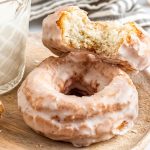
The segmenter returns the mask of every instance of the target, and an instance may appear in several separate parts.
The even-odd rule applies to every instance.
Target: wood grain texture
[[[58,142],[51,140],[36,133],[29,128],[24,122],[22,116],[17,107],[17,91],[18,87],[12,91],[7,94],[0,96],[0,99],[3,103],[5,107],[5,112],[0,120],[0,150],[8,150],[12,149],[17,150],[70,150],[76,150],[77,148],[75,148],[70,144],[62,142]],[[95,144],[89,147],[83,148],[78,148],[84,150],[132,150],[130,149],[137,150],[143,150],[147,145],[150,141],[150,86],[150,82],[149,77],[143,73],[141,73],[136,75],[132,75],[131,77],[136,86],[139,93],[139,116],[133,129],[132,129],[125,135],[116,137],[108,141]],[[30,38],[29,38],[26,50],[26,67],[25,76],[34,68],[44,59],[52,54],[48,49],[44,48],[40,40],[40,36],[36,34],[30,34]]]

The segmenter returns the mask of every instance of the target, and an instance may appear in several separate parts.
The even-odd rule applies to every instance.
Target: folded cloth
[[[35,4],[42,1],[44,0],[32,0],[32,4]]]
[[[97,20],[95,21],[102,20],[118,20],[122,22],[123,23],[131,21],[134,21],[140,25],[147,30],[149,30],[150,32],[150,9],[145,8],[145,7],[138,4],[137,1],[138,0],[32,0],[31,16],[30,20],[38,19],[39,18],[52,13],[61,6],[66,5],[76,5],[83,9],[87,11],[91,20]]]

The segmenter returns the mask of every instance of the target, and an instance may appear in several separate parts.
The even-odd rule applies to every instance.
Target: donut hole
[[[80,97],[85,96],[89,96],[94,95],[97,91],[97,87],[93,87],[87,83],[82,80],[78,81],[80,80],[76,80],[70,79],[68,80],[67,80],[64,86],[63,90],[61,90],[61,94],[62,93],[66,95],[72,95]]]
[[[85,96],[89,96],[89,93],[86,91],[81,90],[77,88],[73,88],[75,89],[71,89],[68,93],[65,94],[68,95],[74,95],[80,97]]]
[[[68,56],[63,57],[57,62],[58,68],[56,66],[55,70],[51,76],[52,78],[52,84],[57,92],[62,93],[66,95],[73,95],[81,97],[84,96],[91,96],[98,92],[103,90],[106,86],[108,86],[115,76],[119,73],[119,69],[107,64],[108,63],[104,63],[97,58],[92,54],[81,52],[73,52],[66,55]]]
[[[76,83],[72,85],[67,89],[69,90],[64,93],[67,95],[74,95],[79,97],[86,96],[90,96],[92,95],[97,91],[95,90],[90,87],[86,88],[88,87],[82,85],[79,83]],[[78,86],[76,85],[78,84]]]

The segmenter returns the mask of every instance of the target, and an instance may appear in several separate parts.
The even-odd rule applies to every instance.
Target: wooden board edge
[[[136,145],[137,146],[133,146],[135,147],[131,149],[133,150],[148,150],[147,147],[150,146],[150,128],[147,133]]]

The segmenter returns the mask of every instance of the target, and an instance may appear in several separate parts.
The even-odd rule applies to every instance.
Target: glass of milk
[[[29,23],[30,10],[31,0],[0,0],[0,94],[3,94],[9,91],[19,84],[23,76],[25,68],[25,51],[27,36],[28,35]]]

